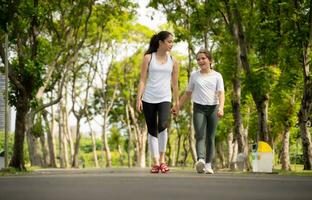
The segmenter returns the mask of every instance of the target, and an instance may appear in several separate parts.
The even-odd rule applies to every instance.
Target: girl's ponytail
[[[145,56],[147,54],[152,54],[150,53],[156,52],[159,46],[159,43],[158,34],[154,34],[151,39],[150,42],[148,50],[145,52]]]

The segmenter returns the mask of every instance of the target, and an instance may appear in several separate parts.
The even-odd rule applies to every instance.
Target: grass
[[[281,167],[282,166],[278,164],[276,165],[275,166],[273,171],[278,173],[279,175],[292,176],[292,175],[295,176],[312,176],[312,170],[303,170],[304,166],[300,164],[291,164],[291,171],[282,170]]]
[[[11,167],[10,168],[2,169],[0,171],[0,176],[4,176],[17,175],[24,175],[29,173],[33,171],[34,170],[29,169],[25,170],[22,170],[22,171]]]

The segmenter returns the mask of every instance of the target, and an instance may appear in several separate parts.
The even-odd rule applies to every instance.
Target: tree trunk
[[[183,159],[183,166],[186,166],[187,164],[187,160],[189,149],[189,147],[187,143],[189,143],[186,141],[189,141],[189,138],[185,137],[183,141],[184,156]],[[193,166],[195,163],[193,159],[193,161]]]
[[[42,163],[41,156],[38,143],[38,138],[32,134],[32,129],[34,125],[34,115],[30,114],[33,112],[33,109],[30,109],[30,112],[27,113],[25,123],[25,129],[28,147],[29,158],[30,160],[31,166],[42,166]]]
[[[188,141],[189,139],[189,149],[192,157],[193,163],[195,163],[197,159],[197,154],[195,146],[196,141],[195,140],[195,132],[193,126],[193,122],[191,119],[190,124],[189,133],[188,137],[189,135]],[[192,120],[193,118],[193,113],[192,111],[191,118]]]
[[[69,135],[68,130],[68,124],[66,106],[66,100],[64,99],[63,98],[60,102],[61,111],[60,116],[62,135],[62,142],[64,157],[64,163],[66,167],[69,167],[70,164],[69,164],[72,159],[70,159],[69,160],[68,147],[68,139]],[[70,157],[72,158],[72,156]]]
[[[72,161],[74,156],[74,145],[72,136],[72,132],[74,132],[68,125],[68,119],[67,119],[63,122],[65,122],[65,127],[64,127],[66,130],[64,134],[65,134],[65,138],[64,139],[66,142],[66,144],[69,144],[69,156],[71,156],[67,159],[71,161]],[[67,114],[66,116],[68,116]],[[68,150],[67,151],[68,153]]]
[[[64,143],[69,144],[69,153],[70,157],[67,159],[71,161],[73,160],[74,150],[74,146],[72,136],[72,132],[70,127],[69,126],[68,112],[67,105],[68,105],[67,100],[67,92],[65,92],[63,100],[65,102],[62,105],[62,116],[64,135],[67,142]],[[67,91],[67,87],[65,84],[64,89],[65,87],[64,91]],[[68,152],[68,150],[65,151]],[[66,149],[68,149],[67,147]],[[68,155],[67,153],[66,155]]]
[[[250,115],[250,107],[247,107],[247,111],[245,117],[246,115],[246,120],[247,122],[244,128],[243,129],[243,137],[245,142],[244,151],[243,150],[245,157],[246,155],[246,159],[244,165],[246,167],[247,167],[246,171],[250,171],[252,167],[251,168],[251,163],[249,158],[248,160],[249,150],[248,140],[249,130],[249,125],[250,121],[249,123]]]
[[[222,141],[220,141],[216,143],[216,151],[218,156],[220,160],[220,167],[223,168],[226,166],[225,158],[223,149],[224,149]]]
[[[261,140],[267,142],[269,142],[268,127],[267,128],[268,112],[268,99],[266,98],[262,100],[264,101],[257,102],[256,104],[258,115],[258,122],[259,132],[258,136],[257,141]]]
[[[290,130],[290,126],[286,127],[283,135],[282,144],[282,150],[280,158],[280,161],[282,165],[282,169],[285,170],[291,170],[289,155],[289,144]]]
[[[46,142],[46,138],[45,135],[42,135],[40,138],[41,147],[42,151],[42,156],[43,166],[45,167],[49,166],[49,158],[48,147]]]
[[[135,143],[136,147],[135,148],[136,166],[141,167],[146,167],[146,149],[147,133],[147,129],[145,128],[143,128],[143,130],[138,129],[138,127],[136,127],[135,130]]]
[[[139,139],[139,134],[137,129],[135,125],[134,134],[135,138],[134,136],[135,150],[135,166],[139,166],[140,150],[139,152],[140,146],[139,148],[140,144]]]
[[[21,170],[25,170],[23,150],[24,149],[25,129],[26,115],[29,109],[28,105],[27,107],[28,102],[26,99],[20,98],[19,97],[17,104],[16,111],[15,132],[14,138],[13,155],[11,160],[9,166]]]
[[[244,153],[246,142],[244,139],[243,134],[243,126],[241,112],[241,84],[240,77],[242,66],[241,67],[240,56],[239,51],[237,51],[237,64],[232,81],[233,89],[232,106],[233,110],[234,126],[234,134],[236,139],[238,143],[238,152],[240,153]]]
[[[99,167],[97,154],[96,145],[96,141],[95,134],[92,130],[92,128],[90,134],[92,142],[92,147],[94,162],[96,168],[97,168]]]
[[[304,170],[311,170],[312,168],[312,150],[311,135],[309,129],[307,120],[304,119],[306,118],[302,116],[302,107],[299,113],[299,123],[301,135],[302,142],[303,158],[304,166]]]
[[[76,129],[76,140],[74,146],[74,154],[72,163],[72,167],[77,168],[79,167],[79,149],[81,136],[80,129],[80,122],[81,118],[77,118]]]
[[[167,149],[168,147],[168,153],[169,157],[168,155],[168,161],[167,161],[169,166],[173,166],[171,165],[172,163],[172,157],[173,147],[171,146],[173,146],[170,140],[170,138],[168,138]],[[169,133],[169,128],[168,131]]]
[[[170,166],[175,167],[176,165],[176,155],[177,145],[176,140],[174,140],[171,145],[170,156]]]
[[[124,165],[123,158],[123,154],[122,149],[120,143],[119,145],[118,143],[117,148],[119,155],[120,165],[123,166]]]
[[[178,134],[177,144],[176,159],[176,163],[177,167],[179,164],[179,160],[181,145],[181,137],[183,136]]]
[[[108,141],[106,131],[106,124],[107,118],[106,113],[103,119],[104,120],[102,128],[102,135],[103,149],[104,153],[105,151],[106,159],[106,167],[112,167],[111,153],[110,150],[108,143]]]
[[[53,167],[57,167],[56,164],[55,151],[54,130],[55,130],[54,125],[55,127],[54,114],[53,107],[51,107],[52,111],[51,118],[51,125],[49,125],[49,122],[47,118],[47,112],[43,112],[43,117],[45,121],[45,125],[47,133],[47,137],[49,152],[49,166]]]
[[[301,106],[300,110],[298,114],[299,120],[299,124],[301,133],[303,153],[304,170],[312,170],[312,145],[311,138],[310,129],[312,118],[311,119],[312,113],[312,83],[310,70],[311,54],[312,27],[312,2],[310,2],[309,7],[308,19],[309,29],[309,37],[307,41],[301,41],[302,45],[302,68],[304,83],[303,92],[303,96],[301,102]]]
[[[65,168],[66,167],[65,163],[64,152],[64,146],[62,145],[63,143],[63,135],[61,121],[61,113],[59,113],[58,127],[60,128],[58,129],[59,135],[59,153],[58,151],[59,155],[59,163],[61,168]]]
[[[233,141],[234,137],[232,129],[231,131],[230,129],[227,137],[228,153],[228,154],[227,158],[228,156],[227,164],[228,168],[231,168],[232,164],[232,159],[234,152],[234,147],[233,149],[234,144]]]
[[[66,168],[70,166],[70,163],[68,155],[68,146],[66,136],[64,130],[65,129],[61,129],[63,130],[62,138],[63,136],[62,140],[62,144],[63,148],[64,152],[63,150],[64,158],[64,164]]]
[[[146,167],[146,150],[147,134],[147,130],[146,125],[140,133],[140,146],[139,144],[140,149],[140,153],[139,166],[142,167]]]
[[[62,99],[59,103],[60,111],[59,116],[60,137],[60,141],[59,145],[63,146],[62,147],[62,150],[63,166],[64,167],[66,168],[69,167],[70,163],[68,156],[68,148],[66,136],[66,130],[65,123],[66,113],[64,113],[64,99]]]
[[[130,122],[129,113],[129,106],[127,103],[126,108],[126,121],[128,129],[128,150],[127,148],[128,156],[128,167],[130,168],[132,165],[131,156],[132,136],[132,131]]]
[[[31,131],[27,131],[27,137],[29,157],[31,164],[31,166],[42,166],[42,162],[40,153],[39,149],[38,140],[36,137],[31,134]]]
[[[136,147],[135,147],[137,166],[141,167],[145,167],[146,165],[146,150],[147,132],[147,128],[145,124],[144,123],[144,127],[140,127],[137,117],[135,115],[134,109],[129,103],[129,106],[130,116],[133,122],[135,129],[135,141]]]
[[[106,165],[107,167],[111,167],[112,165],[112,161],[110,149],[108,143],[108,139],[106,133],[106,128],[107,128],[106,124],[108,120],[108,116],[111,109],[113,105],[114,99],[115,101],[117,91],[117,87],[115,87],[113,95],[110,100],[112,101],[109,104],[108,102],[106,94],[105,94],[104,98],[103,113],[103,122],[102,131],[103,149],[104,153],[105,151],[106,159]],[[105,87],[108,83],[107,82],[108,79],[106,77],[106,79],[105,83],[102,79],[102,86],[103,90],[106,90]],[[107,76],[108,76],[109,73],[107,73]],[[109,72],[109,68],[108,71]]]
[[[237,169],[237,162],[238,148],[238,144],[236,140],[234,140],[232,144],[232,154],[230,158],[230,169],[234,170]]]

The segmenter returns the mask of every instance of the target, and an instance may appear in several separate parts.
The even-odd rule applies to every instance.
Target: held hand
[[[172,107],[171,112],[174,116],[175,117],[177,117],[179,113],[179,107],[180,106],[176,105]]]

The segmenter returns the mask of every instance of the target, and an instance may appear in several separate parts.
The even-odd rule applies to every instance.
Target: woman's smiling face
[[[171,51],[171,50],[173,46],[173,37],[174,36],[170,35],[163,41],[160,40],[160,45],[159,47],[167,51]]]

